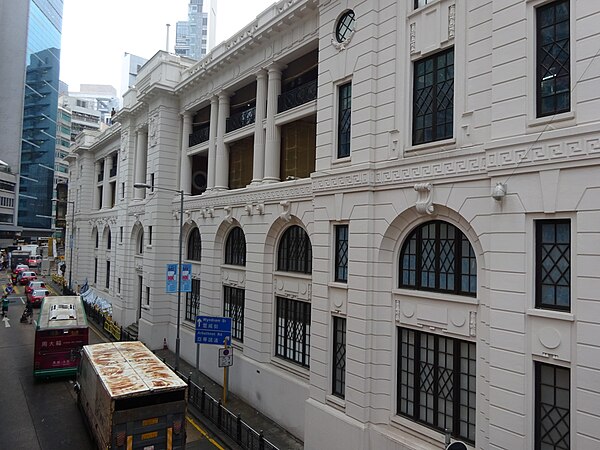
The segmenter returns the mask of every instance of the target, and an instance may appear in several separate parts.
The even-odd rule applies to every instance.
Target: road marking
[[[8,328],[12,326],[9,324],[9,320],[11,320],[7,317],[5,317],[1,320],[3,320],[5,324],[5,328]]]
[[[19,297],[20,301],[21,299],[22,304],[25,304],[25,302],[22,297]]]
[[[204,430],[198,425],[188,416],[186,416],[187,421],[195,428],[212,444],[217,448],[220,450],[226,450],[221,446],[209,436],[207,432]]]

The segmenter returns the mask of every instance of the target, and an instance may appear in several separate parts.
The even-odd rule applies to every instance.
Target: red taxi
[[[39,307],[45,297],[49,296],[50,292],[48,290],[42,289],[36,289],[27,294],[27,301],[31,303],[33,307]]]
[[[18,275],[22,272],[24,271],[28,271],[30,267],[25,264],[18,264],[14,269],[12,272],[12,280],[13,284],[16,284]]]
[[[21,271],[17,277],[17,283],[24,286],[29,284],[29,282],[37,279],[37,275],[35,272],[31,271]]]
[[[38,289],[46,289],[46,286],[44,281],[40,280],[34,280],[29,282],[29,283],[25,288],[25,293],[26,295],[30,293],[32,291]]]

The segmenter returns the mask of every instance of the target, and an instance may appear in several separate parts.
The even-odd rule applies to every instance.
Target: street
[[[0,427],[2,434],[0,441],[0,448],[36,450],[73,449],[95,449],[94,443],[87,431],[81,414],[76,405],[76,397],[73,387],[74,379],[33,380],[33,354],[35,331],[35,321],[40,309],[34,309],[34,324],[24,324],[19,321],[25,305],[24,288],[19,286],[14,294],[9,296],[10,301],[8,317],[0,321],[0,405]],[[186,450],[213,450],[222,448],[208,436],[201,424],[193,418],[188,418],[186,425],[187,437]],[[106,338],[90,325],[89,344],[105,342]],[[0,279],[2,290],[8,279],[3,273]]]

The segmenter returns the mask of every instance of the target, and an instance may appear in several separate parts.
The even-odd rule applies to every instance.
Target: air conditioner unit
[[[463,442],[459,441],[454,441],[446,446],[445,449],[446,450],[468,450],[468,449],[467,445]]]

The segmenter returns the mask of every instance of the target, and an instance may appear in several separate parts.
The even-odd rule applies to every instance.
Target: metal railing
[[[280,113],[296,107],[314,100],[317,98],[317,79],[308,82],[286,92],[281,93],[278,97],[278,112]]]
[[[257,108],[253,107],[232,115],[226,119],[226,132],[230,132],[235,130],[246,126],[251,124],[255,122],[256,109]]]
[[[198,410],[202,415],[214,424],[228,437],[234,441],[245,450],[280,450],[277,446],[264,437],[263,431],[257,431],[246,422],[242,418],[241,414],[236,415],[229,410],[222,404],[221,399],[217,400],[208,393],[204,387],[200,387],[192,381],[190,376],[187,377],[180,372],[177,372],[178,376],[183,379],[188,383],[188,403]],[[173,370],[175,369],[163,360]]]
[[[189,136],[189,147],[192,147],[196,145],[209,140],[210,124],[203,126],[199,128],[191,134]]]
[[[133,341],[138,339],[126,330],[127,329],[114,322],[111,317],[104,312],[90,304],[84,301],[84,307],[88,320],[93,322],[99,329],[103,331],[104,335],[110,339],[116,341]],[[64,288],[63,291],[69,288]]]

